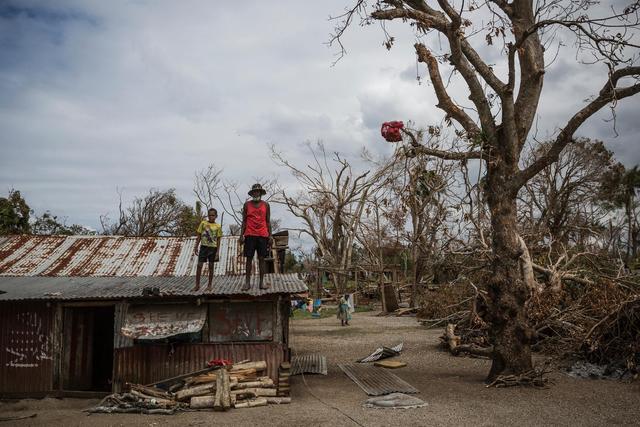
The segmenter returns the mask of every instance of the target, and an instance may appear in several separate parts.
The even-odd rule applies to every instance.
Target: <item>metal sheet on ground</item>
[[[290,375],[296,375],[304,373],[327,375],[327,364],[325,355],[319,354],[320,353],[310,354],[311,355],[294,356],[291,361]]]
[[[379,347],[372,353],[368,356],[357,361],[357,362],[361,363],[365,363],[379,360],[390,357],[396,356],[400,354],[403,348],[403,342],[393,347]]]
[[[386,370],[367,365],[343,364],[339,364],[340,369],[352,380],[366,392],[369,396],[379,396],[397,392],[410,394],[419,393],[418,390],[402,379]]]

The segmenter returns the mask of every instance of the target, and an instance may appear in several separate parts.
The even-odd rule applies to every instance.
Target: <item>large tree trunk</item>
[[[519,374],[531,369],[532,365],[530,344],[533,334],[526,318],[525,304],[532,292],[523,279],[519,263],[523,251],[517,231],[516,200],[515,191],[509,191],[509,179],[511,170],[502,159],[497,159],[487,170],[487,201],[490,209],[493,234],[493,274],[488,285],[488,301],[485,317],[491,326],[490,335],[494,346],[493,361],[487,380],[491,381],[501,374]]]

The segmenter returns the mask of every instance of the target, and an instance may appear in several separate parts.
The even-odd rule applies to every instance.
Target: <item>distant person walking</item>
[[[257,252],[259,263],[259,285],[260,289],[267,289],[270,285],[264,283],[264,273],[266,269],[265,260],[268,254],[268,249],[272,241],[271,227],[270,222],[270,205],[265,201],[261,200],[266,193],[260,184],[254,184],[248,194],[252,198],[244,204],[242,214],[242,226],[240,239],[240,243],[244,245],[244,255],[246,258],[246,270],[245,283],[242,290],[246,291],[250,289],[251,271],[254,254]]]
[[[341,320],[341,326],[349,326],[349,320],[351,320],[351,316],[350,311],[351,307],[348,300],[349,296],[348,294],[345,294],[340,298],[338,307],[337,318]]]
[[[205,262],[208,262],[208,284],[207,289],[211,291],[214,271],[214,263],[219,260],[218,248],[219,248],[222,235],[222,229],[220,225],[215,222],[217,215],[217,210],[211,207],[208,211],[208,218],[200,223],[197,229],[197,237],[194,252],[198,257],[198,262],[197,266],[195,291],[199,291],[202,268]]]

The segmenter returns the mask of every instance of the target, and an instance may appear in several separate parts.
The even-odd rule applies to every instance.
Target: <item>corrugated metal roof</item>
[[[379,368],[368,365],[339,364],[340,369],[369,395],[374,396],[378,396],[398,392],[411,394],[420,392],[418,390],[397,376],[389,372],[383,368]]]
[[[310,354],[311,355],[294,356],[291,361],[290,376],[305,373],[327,375],[328,373],[326,357],[320,353]]]
[[[242,295],[259,296],[273,294],[288,294],[308,291],[302,280],[292,273],[283,274],[265,274],[265,282],[270,283],[271,287],[265,290],[258,289],[258,275],[252,275],[252,285],[249,291],[241,291],[244,281],[244,275],[231,275],[214,277],[212,291],[206,291],[206,277],[203,277],[199,291],[194,292],[195,281],[193,276],[171,277],[0,277],[0,290],[7,293],[0,293],[0,301],[19,300],[62,300],[141,298],[143,287],[159,287],[161,296],[219,296]]]
[[[103,277],[190,276],[195,274],[197,263],[197,257],[194,253],[196,237],[134,237],[112,236],[45,236],[15,235],[0,239],[0,276],[30,276]],[[214,275],[245,274],[245,259],[241,254],[237,236],[226,236],[221,239],[221,245],[219,255],[220,261],[215,264]],[[207,274],[206,264],[202,273]],[[254,272],[258,261],[254,260]]]

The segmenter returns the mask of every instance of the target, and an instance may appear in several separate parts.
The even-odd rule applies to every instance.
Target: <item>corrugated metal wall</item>
[[[121,331],[126,322],[126,318],[129,305],[127,302],[120,302],[115,305],[114,322],[114,348],[132,347],[134,340],[131,338],[124,336]]]
[[[51,391],[53,387],[54,347],[53,329],[54,319],[54,307],[47,307],[46,303],[13,303],[0,303],[0,393],[17,393]]]
[[[121,390],[126,382],[133,383],[147,384],[164,379],[205,368],[208,360],[222,358],[235,361],[248,360],[254,361],[265,360],[268,366],[268,375],[277,383],[279,366],[287,358],[287,351],[283,345],[275,343],[235,343],[233,344],[193,344],[165,345],[149,345],[115,349],[114,370],[114,390]]]
[[[93,362],[94,314],[90,308],[73,308],[65,310],[64,319],[64,350],[63,373],[63,389],[68,390],[90,390],[92,383]]]

